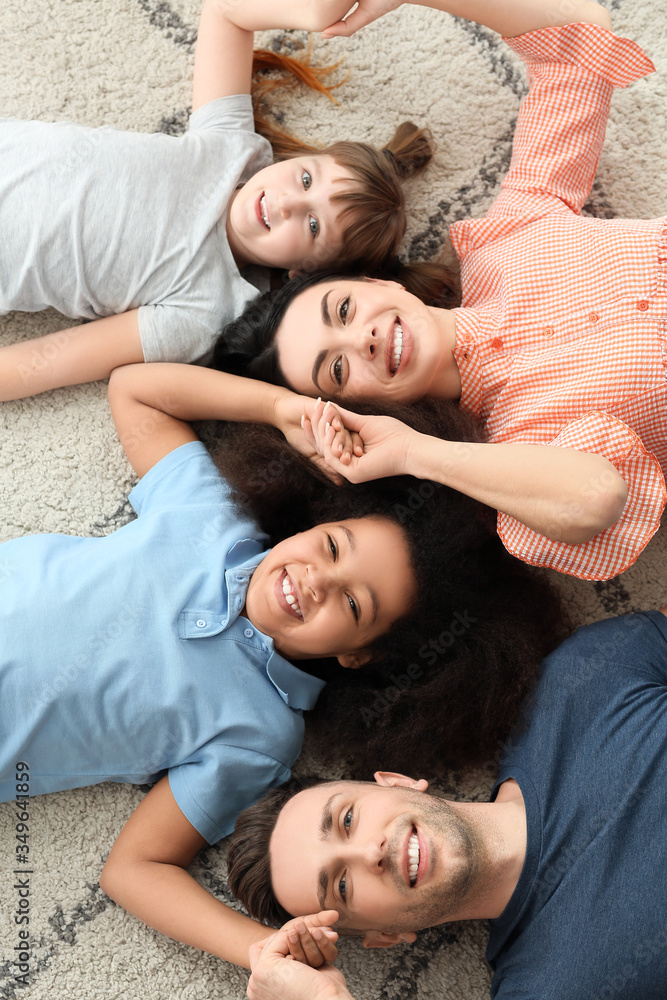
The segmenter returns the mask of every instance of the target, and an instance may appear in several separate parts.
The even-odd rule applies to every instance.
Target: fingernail
[[[330,424],[329,422],[326,422],[325,429],[325,433],[329,432]]]

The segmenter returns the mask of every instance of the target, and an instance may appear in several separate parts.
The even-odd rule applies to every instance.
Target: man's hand
[[[250,959],[252,972],[247,991],[249,1000],[302,1000],[353,1000],[346,987],[344,976],[334,966],[327,964],[316,970],[293,959],[290,953],[290,934],[296,921],[292,921],[265,941],[252,946],[250,950]],[[328,911],[305,919],[319,923],[322,929],[337,919],[338,915],[335,911]],[[316,929],[312,924],[311,931]]]
[[[287,936],[290,958],[317,969],[325,964],[333,962],[337,958],[338,952],[336,945],[338,933],[330,926],[338,920],[338,911],[333,910],[291,919],[281,929]]]
[[[401,6],[404,0],[359,0],[358,5],[354,11],[346,17],[331,24],[322,31],[322,37],[329,38],[339,36],[348,37],[355,33],[363,27],[378,19],[387,13]]]

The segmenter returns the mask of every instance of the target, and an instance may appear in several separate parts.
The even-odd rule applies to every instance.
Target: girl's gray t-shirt
[[[271,144],[254,132],[251,100],[247,94],[216,99],[193,112],[187,132],[181,136],[127,132],[105,127],[91,128],[71,123],[46,123],[0,119],[0,311],[37,311],[51,306],[70,318],[97,319],[139,307],[139,326],[145,361],[205,361],[222,326],[241,312],[268,284],[268,272],[256,269],[241,276],[230,251],[225,230],[227,207],[235,189],[272,161]]]

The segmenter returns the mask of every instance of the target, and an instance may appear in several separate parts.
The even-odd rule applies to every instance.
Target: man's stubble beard
[[[485,893],[495,879],[491,863],[482,836],[476,825],[466,816],[461,816],[446,800],[416,792],[416,803],[420,808],[414,812],[417,823],[424,822],[426,831],[439,836],[440,842],[436,847],[431,840],[431,865],[439,861],[443,869],[439,882],[426,888],[413,903],[407,896],[400,921],[378,928],[387,932],[416,931],[452,920],[461,919],[462,910],[474,908],[475,901]],[[396,858],[407,832],[405,826],[397,834],[389,846],[390,857]],[[390,869],[397,884],[404,885],[403,876],[394,870]]]

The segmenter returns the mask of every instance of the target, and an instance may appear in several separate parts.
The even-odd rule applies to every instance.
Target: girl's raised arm
[[[507,0],[501,4],[496,0],[360,0],[358,7],[349,17],[332,24],[322,32],[325,37],[350,36],[363,27],[404,3],[432,8],[479,23],[507,37],[513,37],[543,27],[563,25],[575,22],[593,23],[611,29],[611,20],[607,11],[593,0],[568,0],[567,4],[560,0]]]
[[[142,476],[170,451],[198,437],[190,426],[189,421],[211,419],[244,422],[266,423],[278,427],[294,447],[313,458],[316,452],[305,440],[301,427],[301,414],[310,412],[315,405],[315,400],[297,395],[283,388],[209,369],[182,364],[149,363],[125,366],[113,372],[109,385],[109,402],[120,440],[129,459],[138,475]]]
[[[150,926],[170,937],[215,955],[224,960],[249,968],[249,949],[251,945],[266,938],[271,929],[230,908],[209,893],[185,869],[206,842],[178,808],[166,776],[158,782],[137,807],[118,837],[106,862],[100,881],[101,888],[119,904]],[[312,936],[301,934],[295,950],[296,956],[316,967],[336,957],[334,941],[319,927],[318,916],[304,919]]]
[[[315,31],[322,29],[344,15],[353,4],[346,0],[277,0],[204,0],[197,37],[193,82],[193,110],[217,98],[250,93],[252,69],[253,31],[284,28],[298,28]]]

